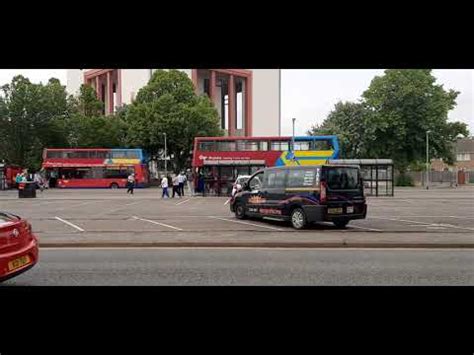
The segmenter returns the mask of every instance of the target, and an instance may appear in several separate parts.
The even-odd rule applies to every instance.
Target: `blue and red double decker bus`
[[[312,165],[323,164],[332,159],[337,159],[339,154],[339,148],[337,136],[299,136],[295,137],[293,146],[292,136],[276,136],[274,137],[195,137],[192,163],[195,176],[195,186],[199,186],[199,178],[204,180],[206,192],[211,194],[228,195],[236,178],[243,175],[250,175],[262,168],[276,166]]]
[[[137,187],[144,187],[148,185],[149,181],[149,175],[146,158],[142,149],[52,149],[46,148],[43,152],[43,162],[42,166],[50,182],[50,187],[69,188],[122,188],[126,186],[127,178],[131,173],[135,174]]]

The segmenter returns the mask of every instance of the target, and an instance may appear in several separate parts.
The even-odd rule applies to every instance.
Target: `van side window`
[[[289,170],[288,181],[287,186],[290,187],[309,187],[314,185],[314,181],[316,173],[316,172],[314,168],[310,169],[305,169]]]
[[[266,176],[265,183],[265,187],[268,188],[281,188],[285,187],[285,184],[286,170],[275,170],[271,171],[267,171]]]

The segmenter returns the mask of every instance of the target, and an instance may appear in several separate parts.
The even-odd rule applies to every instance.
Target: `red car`
[[[0,282],[18,275],[32,268],[38,262],[38,244],[37,237],[33,234],[31,225],[25,219],[5,212],[0,212]]]

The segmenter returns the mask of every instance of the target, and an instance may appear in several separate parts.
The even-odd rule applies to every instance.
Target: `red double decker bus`
[[[294,146],[291,136],[277,136],[275,137],[196,137],[194,142],[193,159],[192,163],[195,178],[194,183],[197,188],[198,192],[220,195],[229,195],[235,180],[239,176],[252,174],[261,168],[275,166],[310,165],[324,164],[328,159],[338,159],[339,150],[337,136],[298,136],[294,138]]]
[[[46,171],[46,176],[50,182],[50,187],[69,188],[122,188],[126,186],[127,178],[131,173],[135,173],[136,187],[144,187],[148,185],[149,181],[149,173],[143,151],[140,149],[44,149],[42,166]]]

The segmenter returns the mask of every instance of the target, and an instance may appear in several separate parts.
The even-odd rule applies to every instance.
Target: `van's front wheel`
[[[238,203],[235,206],[235,214],[236,218],[241,219],[245,219],[246,217],[245,213],[245,209],[243,205],[244,204]]]
[[[291,213],[291,223],[294,229],[304,229],[307,224],[307,219],[304,211],[300,208],[295,208]]]

